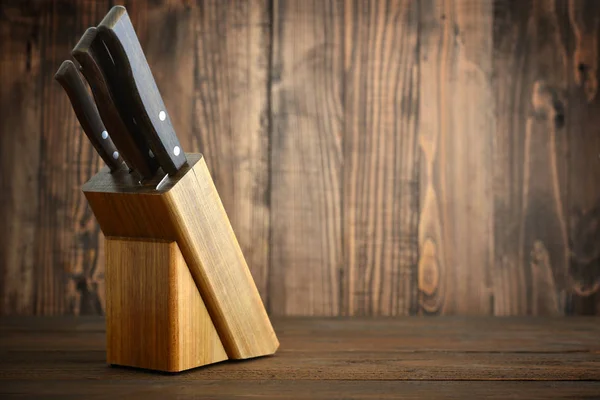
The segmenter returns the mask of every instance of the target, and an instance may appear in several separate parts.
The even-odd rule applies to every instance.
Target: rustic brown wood
[[[107,363],[112,364],[172,372],[177,372],[225,360],[227,356],[214,325],[176,242],[107,238],[106,247],[106,305]]]
[[[593,0],[454,0],[400,1],[333,0],[306,2],[301,0],[135,1],[125,3],[185,152],[202,151],[264,302],[274,314],[428,314],[447,313],[511,315],[540,314],[598,314],[600,307],[598,224],[600,146],[598,136],[598,4]],[[51,76],[88,26],[97,25],[114,1],[4,1],[0,4],[1,98],[0,145],[0,314],[102,314],[104,305],[103,246],[99,228],[78,188],[99,169],[100,160],[85,139],[65,97]]]
[[[380,352],[396,351],[401,353],[430,352],[440,353],[444,352],[481,353],[488,351],[510,353],[569,353],[596,352],[599,345],[596,336],[598,317],[554,318],[505,317],[501,318],[477,317],[444,317],[439,319],[413,318],[381,318],[359,317],[339,319],[304,317],[291,318],[273,317],[274,328],[284,335],[286,344],[281,350],[289,349],[302,350],[311,334],[324,339],[313,342],[308,348],[313,352],[349,350],[347,340],[352,340],[352,350],[365,351],[376,349]],[[62,317],[44,318],[17,317],[3,318],[0,327],[4,347],[11,348],[20,344],[32,351],[47,350],[53,352],[64,351],[75,345],[85,350],[94,349],[98,342],[103,340],[105,333],[104,319],[86,316],[77,318]],[[44,340],[38,341],[38,332],[44,332]],[[86,335],[92,339],[86,341]]]
[[[568,109],[567,88],[567,59],[562,32],[564,14],[561,2],[550,1],[510,3],[500,2],[496,11],[497,38],[496,43],[497,136],[495,154],[495,208],[496,230],[495,234],[496,262],[494,269],[494,310],[497,315],[519,314],[552,315],[565,313],[567,291],[566,282],[569,252],[567,237],[567,208],[568,172],[565,114]]]
[[[13,396],[38,396],[102,398],[106,397],[153,398],[208,396],[212,398],[244,396],[284,398],[390,398],[420,396],[431,398],[491,397],[500,398],[576,398],[580,396],[596,397],[600,391],[600,325],[596,318],[470,318],[325,319],[321,318],[276,318],[273,322],[283,345],[275,356],[242,363],[222,363],[175,375],[166,375],[132,369],[106,367],[105,363],[103,319],[89,318],[0,319],[0,394],[3,398]]]
[[[492,296],[490,264],[493,255],[492,146],[495,134],[493,115],[489,112],[493,99],[490,79],[492,63],[492,2],[470,1],[432,0],[421,3],[419,103],[419,149],[423,159],[419,245],[419,285],[420,312],[427,313],[489,314]]]
[[[190,16],[167,14],[171,25],[178,25],[188,17],[194,24],[191,34],[185,32],[185,28],[179,26],[175,40],[168,40],[157,30],[152,35],[162,40],[153,40],[155,51],[147,56],[151,65],[165,65],[165,48],[173,49],[173,42],[177,43],[175,57],[185,63],[173,62],[156,78],[166,102],[179,102],[174,113],[191,106],[194,111],[191,122],[193,129],[187,137],[189,143],[187,148],[198,149],[206,155],[206,161],[264,303],[269,304],[268,280],[270,267],[269,251],[270,220],[269,143],[269,73],[270,27],[269,0],[236,0],[230,1],[210,0],[201,2],[201,6]],[[149,15],[149,20],[166,24],[164,12],[157,10]],[[181,68],[187,78],[179,80],[180,90],[173,86],[171,75],[178,76]],[[189,92],[193,95],[190,100],[183,100],[180,96]],[[278,263],[277,270],[284,267]]]
[[[0,166],[0,213],[0,309],[0,314],[31,314],[42,310],[36,309],[34,293],[35,278],[40,266],[36,261],[40,200],[38,196],[30,196],[40,191],[39,169],[40,163],[39,146],[42,135],[41,118],[44,109],[40,97],[43,90],[42,67],[46,54],[41,42],[43,33],[50,29],[41,16],[46,12],[38,7],[28,15],[22,15],[16,7],[10,9],[4,6],[0,16],[0,75],[4,83],[0,86],[0,106],[2,111],[0,121]],[[8,132],[28,132],[17,140]],[[22,154],[29,154],[29,163],[20,163]],[[21,18],[24,23],[15,23]],[[29,202],[22,201],[29,196]]]
[[[598,92],[598,70],[600,59],[599,39],[600,35],[600,3],[592,1],[572,1],[568,1],[568,37],[572,38],[571,46],[568,50],[568,91],[569,101],[566,122],[569,158],[569,177],[568,210],[570,257],[569,268],[565,285],[569,302],[566,306],[567,312],[579,314],[600,314],[600,187],[597,180],[600,175],[600,96]]]
[[[343,174],[343,218],[345,269],[345,304],[342,312],[351,315],[401,315],[414,314],[417,309],[417,270],[418,254],[417,231],[419,219],[419,193],[416,189],[419,184],[419,168],[417,148],[417,131],[419,78],[418,49],[419,4],[411,0],[401,0],[390,2],[348,1],[344,3],[344,48],[346,77],[345,81],[343,155],[344,163]]]
[[[248,379],[264,380],[277,379],[292,381],[302,380],[361,381],[437,381],[441,380],[500,381],[598,381],[600,377],[598,355],[590,352],[574,353],[530,353],[476,352],[472,353],[432,352],[396,352],[374,353],[371,346],[370,350],[329,352],[325,350],[315,351],[280,351],[276,356],[241,362],[226,362],[208,366],[172,377],[170,382],[180,384],[191,381],[212,380],[222,380],[223,384]],[[42,381],[64,380],[65,376],[78,380],[93,379],[163,381],[159,375],[137,370],[111,368],[106,365],[106,354],[99,346],[105,344],[102,336],[95,350],[90,350],[75,352],[70,349],[53,354],[47,351],[23,352],[12,354],[10,360],[15,365],[6,365],[4,360],[1,371],[3,380],[38,379]]]
[[[2,290],[2,313],[59,314],[63,313],[100,314],[102,309],[98,288],[103,280],[98,261],[99,230],[79,188],[100,166],[99,157],[83,134],[69,103],[60,86],[53,80],[53,75],[77,40],[76,31],[81,33],[94,21],[103,17],[102,2],[55,3],[47,1],[26,3],[8,1],[1,4],[2,56],[2,146],[2,225],[0,273]]]
[[[273,354],[279,345],[266,312],[217,192],[202,155],[188,152],[188,163],[175,175],[156,178],[138,186],[126,167],[110,174],[106,167],[84,185],[83,190],[105,235],[116,237],[162,239],[176,241],[180,248],[229,357],[235,359],[242,359]]]
[[[341,94],[343,83],[342,3],[338,1],[325,2],[275,1],[273,7],[273,41],[271,75],[271,201],[272,227],[271,231],[270,312],[280,315],[337,315],[340,310],[340,278],[342,271],[341,201],[342,122],[343,116]]]
[[[145,400],[171,398],[196,398],[200,395],[212,399],[228,399],[258,394],[260,398],[271,399],[349,399],[375,398],[380,399],[415,398],[440,399],[484,398],[501,400],[506,399],[578,399],[595,398],[600,386],[599,382],[489,382],[427,381],[417,382],[395,381],[285,381],[271,379],[267,381],[245,381],[229,382],[224,386],[221,381],[191,381],[179,386],[161,383],[149,383],[144,387],[137,383],[114,381],[109,383],[90,380],[69,381],[69,391],[65,390],[64,382],[50,382],[32,386],[30,381],[16,381],[7,383],[2,390],[9,398],[17,398],[30,394],[42,397],[79,398],[83,397],[93,399],[125,396],[129,399],[140,399]]]
[[[517,242],[519,235],[519,221],[522,214],[522,206],[523,158],[523,121],[526,114],[520,110],[530,102],[522,92],[523,85],[528,83],[522,73],[509,73],[509,71],[519,71],[524,63],[523,58],[527,56],[522,44],[526,37],[532,2],[519,5],[511,1],[497,2],[494,12],[494,89],[496,93],[496,127],[497,137],[494,150],[494,219],[499,222],[494,225],[494,238],[495,254],[493,280],[494,284],[494,314],[500,316],[525,314],[527,310],[527,283],[525,279],[525,271],[519,258],[519,249]],[[530,57],[527,61],[532,62]]]

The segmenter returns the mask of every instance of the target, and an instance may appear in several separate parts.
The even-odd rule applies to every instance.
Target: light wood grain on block
[[[161,177],[138,184],[125,168],[110,174],[107,168],[103,169],[82,188],[105,236],[159,239],[176,241],[180,249],[214,323],[229,358],[242,359],[273,354],[279,344],[230,223],[203,158],[200,154],[188,154],[188,164],[173,176],[168,176],[157,191],[156,186]]]
[[[107,298],[106,310],[107,332],[107,362],[113,364],[176,372],[225,360],[227,356],[219,337],[176,242],[139,240],[131,240],[123,238],[106,238],[106,262]]]

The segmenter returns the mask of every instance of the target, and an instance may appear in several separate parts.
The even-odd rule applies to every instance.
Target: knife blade
[[[186,162],[186,158],[175,132],[163,101],[134,29],[125,8],[121,6],[114,6],[98,26],[98,32],[111,55],[117,70],[117,81],[108,83],[112,87],[124,87],[122,94],[128,98],[133,116],[164,171],[171,175],[176,173]]]
[[[66,60],[61,64],[54,77],[61,85],[67,94],[77,117],[85,133],[100,156],[108,166],[111,172],[119,169],[123,162],[123,160],[108,133],[99,114],[98,110],[87,89],[76,67],[72,61]]]
[[[72,55],[81,66],[81,71],[89,83],[101,116],[114,142],[128,166],[145,178],[150,178],[155,174],[159,166],[138,127],[132,119],[131,113],[127,113],[128,107],[124,102],[124,97],[117,92],[118,88],[112,91],[107,82],[107,77],[115,76],[116,72],[111,56],[101,40],[97,36],[97,30],[94,26],[87,29],[72,51]],[[125,111],[120,114],[119,109]]]

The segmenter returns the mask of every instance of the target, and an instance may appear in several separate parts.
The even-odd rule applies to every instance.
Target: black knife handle
[[[85,133],[98,153],[112,171],[117,170],[122,165],[123,161],[117,149],[113,143],[104,125],[97,109],[76,67],[72,61],[66,60],[61,65],[55,75],[55,79],[61,84],[68,96],[77,117]]]
[[[163,170],[170,174],[176,173],[182,165],[186,163],[186,158],[175,132],[145,56],[125,8],[121,6],[114,6],[105,17],[98,27],[99,35],[109,50],[118,72],[119,84],[127,89],[122,93],[129,98],[132,109],[133,116],[149,144]]]
[[[113,140],[128,166],[145,178],[151,178],[159,168],[156,160],[150,156],[150,150],[143,135],[139,132],[139,128],[133,122],[131,115],[125,111],[122,116],[118,110],[128,110],[127,104],[121,104],[124,97],[112,92],[107,82],[116,72],[110,55],[102,42],[97,36],[96,28],[92,27],[87,30],[72,51],[73,56],[81,66],[81,71],[89,83],[101,116]],[[121,117],[125,116],[125,120]]]

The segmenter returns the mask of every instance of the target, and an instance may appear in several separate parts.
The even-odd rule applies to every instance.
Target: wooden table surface
[[[246,361],[226,362],[174,375],[105,365],[105,321],[98,317],[4,318],[0,319],[0,398],[49,398],[72,399],[125,398],[142,399],[199,398],[234,398],[255,397],[291,399],[372,398],[477,398],[485,396],[496,398],[600,398],[600,319],[580,317],[566,318],[451,318],[447,317],[383,319],[274,318],[273,323],[282,345],[275,356]]]

